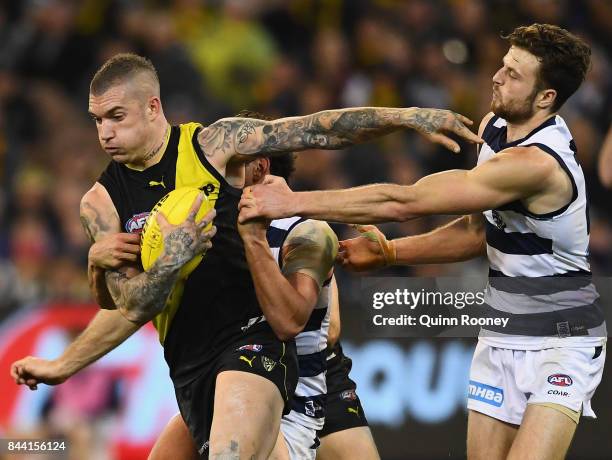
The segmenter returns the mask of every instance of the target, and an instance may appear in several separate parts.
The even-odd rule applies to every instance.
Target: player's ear
[[[536,104],[538,108],[545,109],[551,109],[556,99],[557,94],[556,90],[552,89],[553,88],[549,88],[543,90],[539,92],[537,96],[537,100]]]
[[[262,177],[262,179],[266,175],[270,174],[270,172],[271,162],[269,157],[262,157],[261,159]]]
[[[146,109],[146,113],[149,119],[153,120],[154,119],[160,114],[161,110],[161,102],[159,98],[160,97],[154,96],[149,98]]]
[[[270,173],[270,159],[267,157],[261,157],[256,160],[256,166],[254,172],[254,183],[257,183],[263,180],[264,177]]]

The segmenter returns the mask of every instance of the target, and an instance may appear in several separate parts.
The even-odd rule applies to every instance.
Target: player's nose
[[[500,85],[502,84],[501,71],[503,69],[499,69],[494,75],[493,74],[492,81],[494,85]]]
[[[100,139],[104,141],[108,141],[114,137],[114,132],[112,128],[107,124],[103,121],[99,126],[98,130]]]

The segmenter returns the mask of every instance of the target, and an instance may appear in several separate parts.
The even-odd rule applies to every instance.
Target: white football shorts
[[[551,348],[540,350],[515,350],[490,346],[480,341],[475,350],[470,371],[470,379],[468,389],[468,408],[508,423],[520,425],[528,404],[541,403],[551,403],[563,406],[586,417],[595,418],[590,402],[593,395],[602,378],[606,352],[605,343],[600,347],[573,347]]]
[[[292,410],[290,413],[282,417],[281,422],[281,430],[289,451],[289,456],[291,460],[315,460],[316,456],[316,450],[319,445],[319,441],[317,435],[317,431],[313,428],[306,427],[302,418],[304,415]]]

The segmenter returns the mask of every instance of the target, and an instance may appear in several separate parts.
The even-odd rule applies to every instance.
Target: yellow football
[[[164,245],[162,235],[157,220],[157,214],[161,211],[171,225],[177,225],[183,222],[187,217],[194,201],[201,192],[198,188],[192,187],[181,187],[170,192],[160,199],[151,212],[146,221],[141,234],[141,258],[143,269],[147,272],[163,251]],[[198,254],[181,268],[180,278],[186,278],[197,267],[204,257],[204,254]],[[213,204],[205,197],[199,210],[196,216],[196,223],[213,208]],[[212,223],[206,227],[206,231],[212,227]]]

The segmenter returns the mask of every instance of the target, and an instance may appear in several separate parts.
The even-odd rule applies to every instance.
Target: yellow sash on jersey
[[[201,162],[193,145],[193,140],[196,130],[202,126],[198,123],[192,123],[180,124],[180,134],[176,167],[175,188],[184,187],[195,187],[206,190],[209,201],[215,204],[218,198],[220,182]],[[162,312],[157,315],[152,321],[158,332],[160,341],[163,345],[172,321],[178,309],[183,293],[186,279],[177,281]]]

